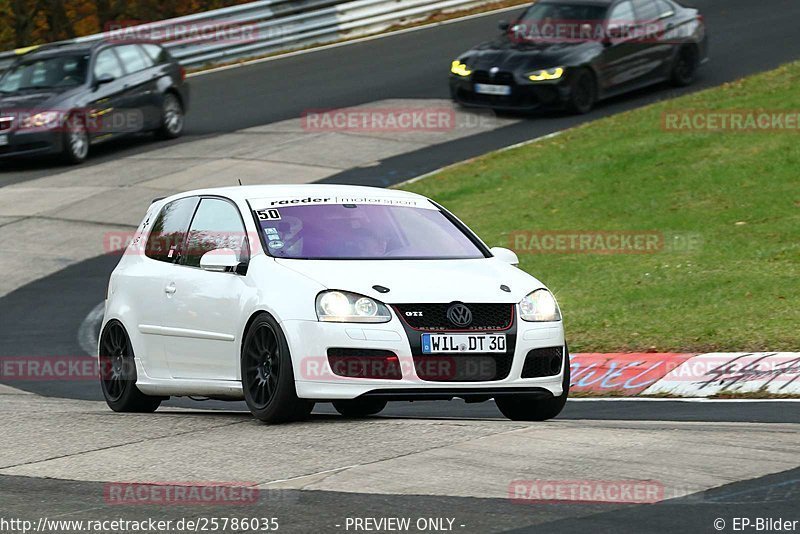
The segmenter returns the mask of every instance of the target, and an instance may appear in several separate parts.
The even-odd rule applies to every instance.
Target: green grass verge
[[[701,242],[688,251],[666,250],[651,254],[520,254],[521,267],[547,284],[555,292],[563,310],[571,351],[681,351],[798,350],[800,346],[800,132],[667,132],[662,129],[662,113],[668,110],[703,109],[751,109],[800,111],[800,62],[716,88],[589,123],[551,139],[476,159],[403,187],[430,196],[454,211],[492,246],[510,246],[509,235],[515,231],[662,231],[665,235],[698,236]]]

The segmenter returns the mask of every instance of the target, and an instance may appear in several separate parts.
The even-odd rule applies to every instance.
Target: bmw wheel
[[[570,367],[568,349],[565,344],[564,370],[562,384],[563,393],[559,396],[546,399],[537,398],[524,395],[516,395],[496,398],[495,401],[502,414],[509,419],[517,421],[543,421],[554,418],[560,414],[566,404],[570,387]]]
[[[586,68],[582,68],[573,73],[570,85],[570,95],[567,106],[571,112],[578,114],[585,114],[592,110],[597,100],[597,84],[594,76],[592,72]]]
[[[63,142],[63,157],[68,163],[75,164],[79,164],[87,159],[89,148],[89,136],[88,131],[84,122],[78,115],[73,114],[68,117],[64,123]]]
[[[254,320],[247,333],[243,344],[241,363],[242,383],[246,402],[253,416],[265,423],[278,423],[299,420],[308,417],[315,403],[297,398],[291,358],[285,336],[276,321],[270,315],[263,313]]]
[[[340,414],[346,417],[356,418],[374,415],[382,411],[387,406],[387,401],[380,399],[371,399],[358,399],[334,401],[333,406]]]
[[[696,50],[692,47],[685,46],[679,50],[672,68],[671,77],[671,82],[674,86],[683,87],[691,85],[694,81],[697,69],[698,63]]]
[[[116,412],[127,412],[148,413],[155,412],[164,398],[148,396],[140,392],[136,385],[137,374],[131,342],[122,324],[117,321],[110,321],[104,328],[100,338],[99,355],[101,386],[104,397],[109,407]]]
[[[185,120],[183,107],[178,97],[173,92],[169,92],[164,95],[162,102],[161,125],[158,131],[159,137],[166,139],[173,139],[178,137],[182,134]]]

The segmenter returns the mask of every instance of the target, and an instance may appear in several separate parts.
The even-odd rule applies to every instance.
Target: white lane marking
[[[101,302],[93,308],[86,317],[81,324],[78,331],[78,341],[81,348],[85,353],[91,356],[96,355],[98,338],[97,333],[99,324],[101,323],[104,315],[105,302]]]
[[[525,8],[526,4],[519,5],[502,8],[495,10],[474,14],[429,24],[364,37],[346,41],[322,45],[307,49],[299,50],[269,57],[253,59],[230,65],[226,65],[188,74],[186,78],[205,75],[246,66],[298,56],[316,52],[394,36],[421,30],[429,29],[482,17]]]
[[[346,466],[329,469],[313,473],[301,475],[284,479],[275,480],[263,483],[256,484],[257,487],[270,486],[268,485],[295,481],[306,478],[314,477],[322,475],[332,474],[361,466],[361,464],[355,464]]]

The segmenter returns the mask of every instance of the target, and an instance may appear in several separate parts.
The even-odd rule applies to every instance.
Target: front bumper
[[[521,84],[516,81],[507,81],[499,84],[510,86],[511,94],[507,96],[490,95],[480,94],[475,91],[476,82],[472,77],[459,77],[451,74],[449,81],[451,97],[454,101],[466,107],[475,107],[514,111],[531,111],[543,108],[563,106],[570,98],[570,87],[566,80],[561,80],[556,83],[547,82],[532,84]]]
[[[61,152],[63,145],[63,136],[59,130],[37,130],[27,131],[16,129],[7,129],[5,130],[0,130],[0,137],[6,136],[7,143],[0,146],[0,158],[5,157],[44,154],[57,153]]]
[[[506,394],[524,393],[546,397],[562,395],[563,374],[569,358],[564,357],[559,374],[535,378],[521,378],[526,357],[531,350],[565,346],[563,323],[530,323],[516,321],[516,339],[509,371],[502,379],[478,381],[436,381],[424,380],[418,375],[409,335],[421,335],[421,333],[408,333],[396,316],[390,322],[381,324],[360,324],[326,323],[314,321],[285,321],[282,325],[292,356],[297,393],[300,398],[320,400],[352,399],[363,396],[411,400],[417,399],[462,397],[467,398],[488,398]],[[337,375],[331,367],[327,356],[329,348],[367,349],[393,352],[397,357],[402,374],[401,379],[367,378],[355,378]],[[454,354],[453,359],[465,356]],[[417,364],[421,358],[417,355]]]

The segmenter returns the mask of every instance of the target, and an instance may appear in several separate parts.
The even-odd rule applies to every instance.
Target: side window
[[[117,52],[124,66],[125,70],[128,74],[131,74],[145,69],[147,66],[138,46],[132,44],[130,45],[124,45],[116,47]]]
[[[163,63],[167,61],[165,50],[160,46],[155,44],[147,43],[147,44],[140,45],[147,55],[157,64]]]
[[[145,249],[146,256],[155,260],[172,263],[180,258],[188,226],[198,202],[197,197],[190,197],[174,201],[164,206],[152,226]]]
[[[248,261],[249,251],[244,228],[238,208],[226,200],[215,198],[202,199],[190,226],[184,263],[189,266],[199,267],[201,258],[205,253],[222,248],[234,249],[240,262]]]
[[[105,75],[109,75],[115,78],[119,78],[123,76],[123,71],[118,59],[113,49],[108,48],[101,51],[97,56],[93,72],[95,79]]]
[[[655,0],[658,8],[658,16],[660,17],[672,13],[674,14],[674,8],[670,3],[665,0]]]
[[[609,25],[629,25],[634,23],[635,15],[632,3],[630,0],[625,0],[614,7],[609,15]]]
[[[658,5],[655,0],[634,0],[634,6],[636,13],[636,20],[640,22],[651,22],[657,20],[660,16]]]
[[[142,45],[135,45],[139,52],[145,64],[145,68],[152,67],[155,63],[154,58],[149,55],[145,50]]]

